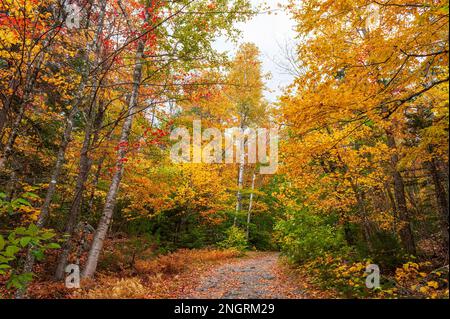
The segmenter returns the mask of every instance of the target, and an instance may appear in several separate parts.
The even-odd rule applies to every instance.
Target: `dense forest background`
[[[104,297],[113,278],[127,278],[150,272],[153,284],[165,276],[171,280],[188,262],[234,258],[248,251],[280,251],[293,276],[306,275],[313,289],[341,297],[383,297],[448,298],[448,183],[448,2],[436,0],[396,1],[372,1],[316,0],[292,1],[284,7],[296,20],[297,46],[286,53],[284,69],[296,78],[275,104],[264,99],[265,82],[269,76],[262,69],[259,50],[253,43],[241,43],[233,56],[213,50],[213,43],[219,35],[240,42],[236,24],[266,10],[263,5],[255,9],[247,0],[2,0],[0,10],[0,298],[47,297]],[[278,172],[273,175],[260,175],[260,164],[179,164],[171,162],[171,130],[182,126],[192,129],[193,120],[200,120],[205,129],[277,127],[280,135]],[[75,293],[63,287],[67,264],[80,265],[86,286]],[[365,286],[367,264],[377,264],[381,270],[381,287],[372,291]],[[142,279],[134,292],[114,297],[142,297]]]

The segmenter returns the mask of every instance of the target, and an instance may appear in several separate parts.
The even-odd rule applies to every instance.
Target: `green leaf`
[[[4,255],[7,257],[11,257],[15,256],[16,253],[20,251],[20,248],[16,246],[10,245],[8,247],[7,245]]]
[[[22,227],[19,227],[14,230],[16,234],[21,235],[25,235],[26,233],[26,228]]]
[[[27,273],[20,274],[19,277],[18,275],[20,281],[23,283],[26,283],[32,280],[33,278],[33,273],[29,272]]]
[[[19,203],[26,206],[31,206],[31,204],[26,200],[22,198],[19,198],[17,199],[13,202],[18,203]]]
[[[40,250],[34,250],[32,254],[33,254],[38,261],[41,261],[44,257],[44,253]]]
[[[26,247],[30,242],[33,239],[30,237],[24,237],[20,239],[20,244],[22,247]]]
[[[8,241],[12,242],[13,241],[14,241],[16,237],[15,236],[15,232],[11,232],[8,236]]]
[[[34,224],[30,224],[28,228],[28,234],[32,236],[34,236],[38,234],[39,230],[39,228]]]
[[[11,279],[7,282],[6,288],[9,289],[12,287],[14,287],[18,289],[22,288],[22,286],[21,286],[19,281],[17,280],[19,279],[13,278]]]
[[[6,286],[9,290],[9,288],[14,287],[18,289],[20,289],[26,286],[26,284],[30,282],[32,280],[33,276],[33,274],[31,273],[24,273],[19,275],[13,274],[13,276],[12,274]]]
[[[13,259],[14,258],[8,258],[4,256],[0,255],[0,263],[2,264],[7,263]]]
[[[3,250],[3,249],[5,245],[5,241],[2,235],[0,235],[0,251]]]
[[[449,12],[449,5],[447,4],[448,5],[443,5],[443,6],[439,8],[439,11],[444,14],[448,14]]]
[[[31,198],[38,199],[39,197],[37,194],[29,192],[27,192],[25,193],[21,196]]]
[[[43,240],[47,240],[54,237],[56,234],[50,231],[48,231],[44,232],[41,236],[41,237]]]
[[[58,244],[56,243],[49,243],[46,247],[49,249],[58,249],[62,247]]]

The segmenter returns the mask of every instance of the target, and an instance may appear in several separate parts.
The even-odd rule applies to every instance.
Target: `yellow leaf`
[[[426,284],[430,287],[434,287],[432,288],[438,289],[439,285],[436,281],[431,281]]]
[[[419,292],[423,293],[427,293],[429,289],[428,287],[421,287],[419,290]]]

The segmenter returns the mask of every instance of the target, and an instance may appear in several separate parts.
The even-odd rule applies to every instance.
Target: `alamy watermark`
[[[66,288],[72,289],[75,288],[80,288],[80,269],[78,265],[76,264],[70,264],[66,266],[65,271],[68,274],[65,279],[65,284]]]
[[[81,9],[76,3],[65,3],[64,8],[65,11],[67,15],[65,21],[67,28],[71,29],[80,27],[80,23]]]
[[[381,23],[380,9],[378,5],[373,3],[366,7],[366,14],[367,16],[365,22],[366,26],[366,30],[373,31],[379,28]]]
[[[380,269],[378,265],[374,264],[370,264],[368,265],[367,265],[365,273],[367,274],[365,284],[366,282],[366,287],[370,289],[375,289],[380,288]]]
[[[252,164],[260,163],[260,174],[275,174],[278,167],[278,146],[279,138],[277,128],[265,129],[267,128],[238,128],[236,127],[225,129],[224,134],[218,128],[208,128],[202,131],[201,120],[193,120],[192,139],[189,129],[182,127],[175,128],[171,133],[170,138],[173,141],[178,141],[171,147],[170,158],[175,163],[188,163],[227,164],[238,163],[243,164],[247,163]]]

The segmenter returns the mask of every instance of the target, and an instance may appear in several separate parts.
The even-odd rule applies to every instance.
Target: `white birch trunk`
[[[247,214],[247,220],[246,233],[247,243],[249,239],[249,233],[251,217],[252,206],[253,204],[254,191],[255,185],[256,173],[253,173],[251,188],[251,192],[249,202],[249,206]]]
[[[118,153],[116,170],[112,179],[106,199],[102,217],[99,223],[93,239],[86,264],[82,274],[82,278],[92,277],[95,273],[98,261],[103,245],[113,214],[119,187],[123,173],[123,160],[126,155],[126,150],[124,147],[120,147]],[[136,63],[133,78],[133,86],[128,108],[128,113],[123,125],[120,140],[120,145],[125,145],[128,143],[130,132],[132,127],[133,115],[137,106],[138,93],[142,74],[142,60],[145,44],[141,41],[139,41],[136,56]]]

